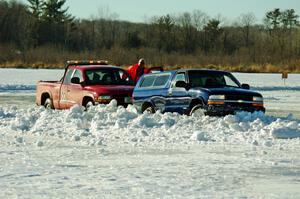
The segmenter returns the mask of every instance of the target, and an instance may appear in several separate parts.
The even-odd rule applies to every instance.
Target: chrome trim
[[[213,102],[217,102],[232,103],[241,103],[256,104],[263,104],[263,101],[253,101],[239,100],[207,100]]]

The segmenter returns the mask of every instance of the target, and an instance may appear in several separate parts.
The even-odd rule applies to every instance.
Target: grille
[[[253,96],[249,95],[251,96],[245,95],[226,95],[225,98],[227,100],[232,100],[236,101],[240,100],[247,101],[253,101]],[[230,106],[235,108],[240,109],[251,107],[254,106],[250,103],[246,103],[232,102],[227,102],[226,104]]]
[[[253,96],[241,95],[226,95],[225,98],[227,100],[237,100],[252,101],[253,100]]]
[[[229,102],[225,104],[229,105],[230,107],[237,108],[243,108],[252,107],[254,106],[250,103],[251,104],[247,103],[237,103]]]

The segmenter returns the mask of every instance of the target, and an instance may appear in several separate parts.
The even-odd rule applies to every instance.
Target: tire
[[[85,110],[87,110],[91,108],[93,105],[94,107],[94,103],[90,100],[86,102],[84,106],[85,108]]]
[[[191,116],[197,112],[198,113],[199,111],[199,115],[205,115],[203,111],[202,110],[202,105],[201,104],[197,104],[193,106],[190,111],[189,115]]]
[[[44,103],[44,107],[47,109],[54,109],[53,103],[51,98],[47,98]]]
[[[149,106],[143,110],[143,114],[144,113],[154,114],[155,113],[155,109],[151,106]]]

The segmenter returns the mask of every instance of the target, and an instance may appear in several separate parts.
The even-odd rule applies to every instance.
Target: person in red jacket
[[[150,72],[148,68],[145,67],[145,61],[142,57],[141,59],[139,59],[138,63],[131,66],[127,69],[127,71],[131,77],[134,81],[136,83],[137,83],[140,77],[144,74],[146,74]]]

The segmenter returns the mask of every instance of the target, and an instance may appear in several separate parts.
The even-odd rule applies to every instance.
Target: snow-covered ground
[[[252,88],[262,93],[265,98],[266,114],[258,113],[239,113],[233,116],[220,117],[209,117],[199,114],[191,117],[174,114],[138,114],[131,105],[126,109],[116,106],[114,102],[106,106],[100,105],[87,111],[78,106],[62,111],[47,110],[34,104],[35,84],[37,80],[59,80],[63,70],[42,70],[0,69],[0,198],[300,198],[300,118],[300,75],[290,75],[284,85],[280,74],[252,74],[234,73],[241,82],[250,84]]]

